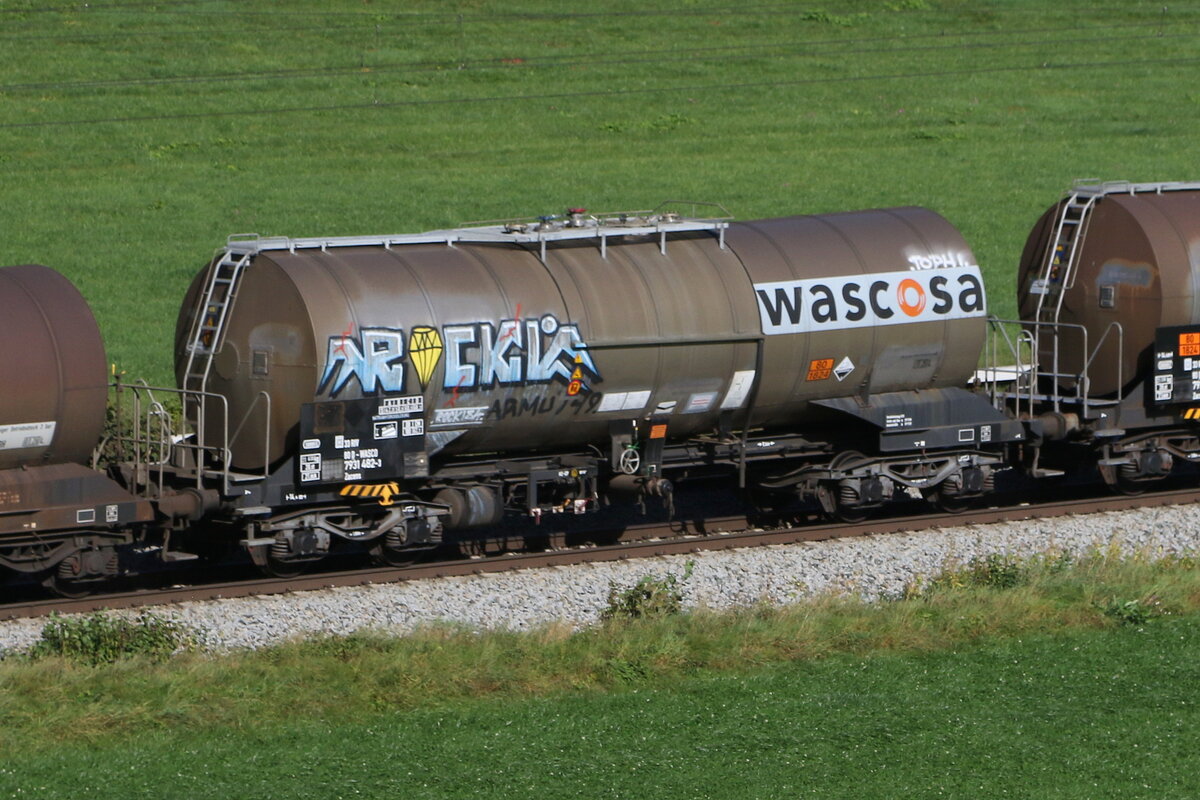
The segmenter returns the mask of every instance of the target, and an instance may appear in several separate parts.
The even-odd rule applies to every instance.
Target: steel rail
[[[0,605],[0,620],[43,617],[52,614],[83,613],[107,609],[123,609],[397,582],[683,554],[757,546],[780,545],[892,533],[917,532],[936,528],[986,524],[1196,503],[1200,501],[1200,487],[1133,496],[1087,497],[1036,504],[1025,503],[968,510],[958,514],[924,513],[853,523],[826,523],[770,530],[748,529],[745,516],[711,517],[698,525],[709,532],[679,534],[679,522],[630,526],[624,533],[634,539],[610,545],[569,548],[539,552],[521,552],[415,565],[329,572],[291,578],[263,578],[160,589],[146,589],[74,599],[51,598]]]

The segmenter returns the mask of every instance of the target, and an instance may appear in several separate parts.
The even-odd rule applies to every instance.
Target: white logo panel
[[[922,271],[904,271],[811,279],[755,283],[754,287],[764,334],[773,335],[901,324],[982,316],[986,314],[986,300],[981,273],[975,265]]]

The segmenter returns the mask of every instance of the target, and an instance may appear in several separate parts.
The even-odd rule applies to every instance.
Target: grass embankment
[[[90,668],[59,659],[0,662],[0,746],[6,754],[0,788],[40,788],[40,797],[75,796],[93,784],[114,796],[379,796],[399,790],[419,796],[509,794],[609,796],[769,796],[809,789],[822,796],[979,791],[1020,796],[1126,796],[1200,780],[1186,765],[1200,742],[1200,712],[1190,688],[1200,676],[1200,571],[1190,559],[1121,560],[1099,554],[1082,562],[994,560],[947,573],[902,600],[875,605],[832,599],[785,609],[753,608],[734,614],[698,613],[620,620],[574,635],[560,628],[525,634],[432,631],[400,640],[358,635],[218,657],[186,654],[162,664],[136,658]]]
[[[1099,0],[1085,6],[1022,0],[898,0],[882,3],[661,4],[616,0],[599,7],[567,7],[547,0],[405,3],[403,9],[358,0],[73,4],[10,0],[0,10],[0,167],[4,188],[0,264],[38,261],[57,267],[78,283],[97,311],[112,359],[131,377],[172,384],[170,346],[179,302],[190,278],[231,232],[317,236],[416,231],[490,218],[561,212],[569,204],[604,210],[647,208],[675,198],[721,202],[740,219],[896,205],[929,205],[962,229],[983,267],[995,313],[1014,316],[1013,276],[1024,238],[1038,215],[1078,176],[1149,181],[1195,179],[1199,13],[1195,5]]]

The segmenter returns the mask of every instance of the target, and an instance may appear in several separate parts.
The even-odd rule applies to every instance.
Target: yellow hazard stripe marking
[[[1184,414],[1184,418],[1191,420],[1191,419],[1200,420],[1200,408],[1188,408]]]
[[[339,494],[348,497],[373,498],[379,498],[380,505],[391,505],[392,497],[400,493],[400,486],[395,482],[380,484],[349,484],[342,487]]]

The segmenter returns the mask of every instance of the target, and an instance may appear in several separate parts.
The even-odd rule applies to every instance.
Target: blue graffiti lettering
[[[561,324],[554,315],[548,314],[538,318],[502,320],[495,328],[488,322],[446,326],[443,331],[446,347],[446,362],[443,385],[448,390],[469,390],[527,383],[544,383],[556,380],[569,384],[576,369],[580,368],[588,382],[599,381],[600,375],[576,324]]]
[[[462,387],[475,387],[478,383],[478,369],[476,365],[467,361],[466,350],[478,345],[478,325],[448,325],[443,328],[446,362],[444,372],[444,386],[451,390]]]
[[[568,384],[576,367],[581,367],[589,372],[591,377],[599,378],[599,373],[581,336],[576,325],[560,325],[552,315],[545,315],[541,321],[541,331],[552,338],[543,356],[537,364],[536,371],[531,367],[530,381],[549,381],[557,377]]]
[[[480,384],[484,386],[514,384],[522,381],[522,370],[523,343],[522,328],[517,320],[505,320],[500,323],[498,330],[493,330],[492,324],[486,323],[480,324]]]
[[[329,339],[325,370],[318,384],[318,394],[327,391],[329,397],[337,397],[352,380],[357,380],[363,396],[379,392],[399,392],[404,390],[405,374],[403,361],[405,354],[403,331],[383,328],[368,328],[361,331],[361,340],[346,336],[336,336]]]

